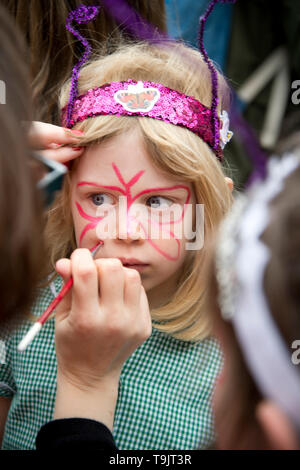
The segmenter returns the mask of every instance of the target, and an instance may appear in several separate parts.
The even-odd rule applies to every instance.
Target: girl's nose
[[[127,243],[131,243],[133,241],[139,241],[145,238],[141,225],[136,219],[128,214],[126,216],[117,221],[116,233],[116,237],[118,240],[122,240]]]

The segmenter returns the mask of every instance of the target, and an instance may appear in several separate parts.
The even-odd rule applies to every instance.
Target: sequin
[[[154,88],[158,89],[160,93],[160,97],[151,110],[147,112],[132,112],[127,110],[120,104],[114,100],[114,94],[118,91],[128,89],[128,85],[133,85],[138,82],[130,79],[126,81],[108,83],[96,88],[90,89],[85,93],[77,97],[74,101],[72,113],[69,123],[73,126],[77,123],[96,116],[101,115],[132,116],[144,116],[164,121],[179,126],[187,128],[201,138],[207,143],[219,159],[222,160],[223,153],[220,144],[215,149],[214,124],[214,117],[211,109],[204,105],[194,98],[186,95],[176,90],[168,88],[161,84],[145,81],[143,83],[144,88]],[[65,126],[68,120],[68,105],[62,109],[61,117],[63,126]],[[220,121],[217,117],[217,126],[219,135],[221,127]]]

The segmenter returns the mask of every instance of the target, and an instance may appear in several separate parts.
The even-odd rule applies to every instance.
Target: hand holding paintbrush
[[[40,331],[43,325],[48,319],[52,313],[56,308],[64,297],[69,292],[73,285],[73,280],[72,275],[65,284],[59,293],[51,303],[46,310],[30,329],[19,344],[17,349],[21,352],[25,350]],[[95,248],[91,252],[92,256],[94,257],[103,242],[99,242]]]
[[[101,258],[93,259],[87,249],[78,249],[73,252],[70,260],[62,260],[57,266],[57,270],[64,280],[73,279],[73,287],[61,301],[56,311],[55,330],[55,344],[57,360],[57,391],[53,419],[75,418],[86,418],[102,422],[112,430],[114,415],[118,392],[119,379],[124,363],[140,344],[150,336],[152,328],[147,296],[141,282],[140,274],[134,269],[124,267],[118,258]]]

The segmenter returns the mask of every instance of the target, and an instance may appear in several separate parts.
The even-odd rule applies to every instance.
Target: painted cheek
[[[184,210],[179,218],[171,224],[169,222],[165,224],[152,217],[150,221],[148,217],[147,224],[140,221],[140,226],[144,233],[144,237],[152,247],[155,250],[163,257],[169,260],[176,261],[180,256],[181,245],[180,240],[174,233],[173,226],[176,223],[182,223],[184,216]],[[185,204],[187,204],[190,198],[190,191],[188,187],[184,185],[179,185],[171,187],[149,188],[139,193],[133,198],[132,197],[130,191],[130,187],[138,181],[143,172],[139,172],[132,178],[128,184],[126,184],[117,166],[113,164],[114,170],[119,180],[125,187],[127,199],[127,225],[130,220],[130,216],[129,212],[132,205],[135,200],[142,195],[155,191],[175,190],[179,188],[184,188],[187,192]],[[155,231],[155,224],[158,224],[164,233],[167,240],[158,240],[156,241],[151,238],[151,234]]]
[[[97,217],[91,216],[87,214],[86,213],[78,202],[76,202],[76,207],[81,217],[89,221],[89,223],[85,225],[85,226],[80,235],[79,243],[79,247],[81,247],[82,240],[85,235],[89,230],[96,229],[97,225],[104,217],[105,216]]]
[[[153,249],[163,257],[172,261],[176,261],[180,256],[182,240],[174,232],[174,223],[166,222],[161,222],[159,217],[156,215],[149,216],[149,212],[145,217],[131,217],[129,214],[127,218],[129,229],[134,226],[133,232],[139,230],[142,234],[142,238],[146,239]]]
[[[174,262],[179,259],[183,243],[183,225],[185,214],[185,210],[183,209],[176,213],[175,220],[172,220],[170,214],[166,214],[167,222],[164,221],[164,216],[156,214],[154,210],[147,219],[148,220],[139,221],[141,227],[144,233],[144,236],[155,251],[156,251],[163,257]],[[175,190],[179,188],[183,188],[186,189],[187,193],[185,204],[188,203],[190,196],[190,189],[186,186],[181,185],[179,186],[175,186],[171,188],[156,188],[158,192],[166,190],[170,191],[170,189]],[[141,195],[153,191],[153,188],[149,188],[138,194],[134,199]]]

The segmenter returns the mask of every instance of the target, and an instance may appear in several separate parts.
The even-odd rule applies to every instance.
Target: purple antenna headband
[[[212,117],[212,113],[211,109],[207,107],[194,98],[186,95],[178,91],[166,87],[161,84],[147,81],[141,82],[130,80],[119,82],[112,82],[93,89],[89,90],[84,94],[75,99],[71,119],[68,123],[72,126],[79,122],[89,118],[101,115],[134,116],[145,116],[164,121],[178,126],[185,127],[200,137],[211,147],[218,158],[222,160],[222,149],[220,145],[216,148],[214,146],[214,137],[211,124]],[[62,124],[66,126],[68,117],[68,104],[62,110]],[[218,134],[222,126],[220,121],[217,117]]]
[[[140,93],[132,89],[134,81],[130,80],[126,82],[114,82],[92,90],[78,97],[78,86],[79,68],[89,59],[91,52],[91,47],[88,42],[72,25],[73,20],[78,24],[86,23],[95,19],[99,12],[101,6],[86,6],[82,5],[68,15],[65,27],[81,41],[86,50],[83,56],[73,69],[72,80],[69,102],[62,112],[62,119],[65,126],[70,128],[74,126],[76,122],[98,115],[112,114],[117,115],[134,115],[147,116],[187,128],[203,139],[212,149],[218,158],[222,160],[223,154],[222,150],[226,143],[232,135],[226,127],[228,120],[226,112],[220,116],[222,125],[217,113],[218,99],[218,82],[217,73],[207,54],[203,44],[204,27],[208,17],[211,13],[216,3],[236,2],[234,0],[212,0],[204,15],[200,18],[199,47],[204,59],[207,64],[211,74],[212,84],[212,102],[211,109],[205,106],[194,98],[185,95],[176,90],[172,90],[160,84],[154,84],[144,81]],[[155,102],[150,100],[150,108],[138,108],[134,105],[134,101],[141,100],[143,95],[149,94],[148,85],[155,87],[158,96]],[[126,83],[131,89],[131,95],[134,96],[131,108],[124,106],[124,102],[115,100],[116,92],[121,91],[126,92],[127,88],[116,89],[116,85],[124,87]],[[80,107],[84,108],[81,113]],[[222,135],[219,134],[222,128]],[[101,103],[102,99],[106,101]]]
[[[94,20],[97,16],[100,10],[100,6],[88,6],[80,5],[77,9],[71,11],[66,20],[66,28],[75,36],[76,36],[86,49],[83,56],[75,66],[74,65],[72,76],[72,83],[68,107],[68,116],[67,121],[69,124],[73,108],[73,104],[75,99],[78,94],[78,83],[79,73],[80,69],[84,63],[88,60],[91,54],[91,47],[88,41],[71,25],[74,20],[78,24],[84,24]],[[68,124],[67,127],[71,127]]]
[[[216,70],[208,56],[203,43],[204,31],[206,22],[209,16],[215,7],[216,3],[235,3],[236,0],[212,0],[209,5],[203,16],[200,17],[199,23],[198,42],[200,51],[204,59],[207,64],[211,74],[212,84],[212,102],[211,106],[212,116],[212,122],[214,138],[214,143],[213,148],[217,149],[219,145],[219,132],[217,111],[218,101],[218,78]]]

